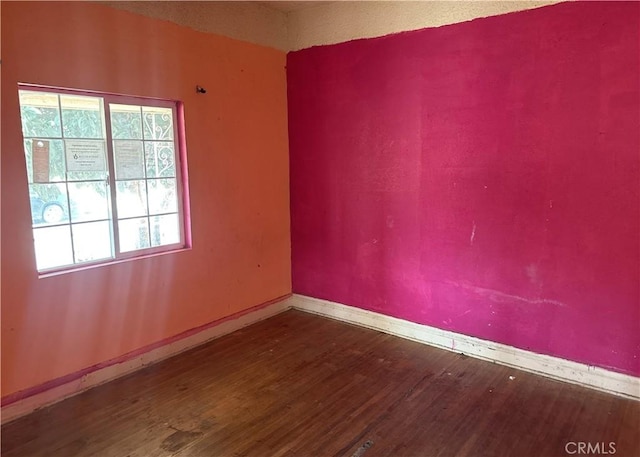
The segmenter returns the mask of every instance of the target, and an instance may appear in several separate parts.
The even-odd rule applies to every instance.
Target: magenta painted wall
[[[293,52],[288,55],[288,92],[290,140],[293,292],[331,300],[425,324],[634,375],[640,375],[639,210],[640,159],[639,46],[640,3],[585,3],[563,4],[444,27]]]

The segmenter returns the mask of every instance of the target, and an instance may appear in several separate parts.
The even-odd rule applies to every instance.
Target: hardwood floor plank
[[[640,456],[640,403],[597,392],[380,333],[297,311],[289,311],[19,419],[2,427],[2,457],[92,457],[330,456],[343,457],[414,456],[498,457],[511,456],[567,456],[567,442],[615,443],[616,456]]]

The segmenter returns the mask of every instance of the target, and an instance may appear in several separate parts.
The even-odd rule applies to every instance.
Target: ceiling
[[[287,13],[299,10],[332,3],[336,3],[332,1],[316,1],[312,0],[302,1],[287,1],[272,0],[266,1],[255,2],[268,7],[274,9]]]
[[[147,1],[99,0],[102,4],[153,18],[170,21],[202,32],[216,34],[273,48],[286,52],[322,45],[339,43],[358,39],[379,37],[396,33],[463,22],[482,17],[486,17],[545,6],[567,0],[487,1],[480,0],[420,1],[386,0],[343,0],[325,1],[307,0],[291,1],[269,0],[255,1],[249,0],[203,1],[184,0],[168,1]]]

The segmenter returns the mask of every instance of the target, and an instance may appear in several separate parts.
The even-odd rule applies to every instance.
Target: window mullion
[[[146,165],[144,172],[145,177],[144,182],[145,183],[146,199],[146,219],[148,231],[149,241],[149,248],[153,247],[152,240],[152,236],[150,218],[151,218],[149,200],[149,178],[147,175]],[[146,156],[146,143],[147,142],[143,141],[144,159],[146,164],[147,157]]]
[[[107,183],[109,186],[110,191],[111,215],[111,230],[113,238],[114,252],[115,259],[120,256],[120,242],[118,221],[117,208],[117,192],[115,178],[115,163],[113,149],[113,143],[111,127],[110,101],[108,97],[104,97],[103,100],[104,105],[103,110],[105,117],[106,138],[108,171],[107,176]]]
[[[73,263],[76,264],[76,257],[75,246],[72,222],[72,209],[69,191],[69,178],[68,165],[66,151],[66,144],[64,132],[64,122],[61,105],[60,94],[57,94],[58,107],[58,111],[60,119],[60,139],[62,140],[64,161],[65,165],[65,182],[64,182],[66,194],[68,221],[67,225],[69,229],[69,234],[71,242],[71,246]]]

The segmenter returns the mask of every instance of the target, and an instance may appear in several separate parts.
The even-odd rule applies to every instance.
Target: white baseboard
[[[296,294],[286,300],[290,306],[296,309],[373,329],[436,347],[505,365],[559,380],[572,383],[629,398],[640,400],[640,378],[606,370],[601,368],[524,350],[506,345],[403,320],[373,312],[337,303]]]
[[[244,314],[223,319],[209,327],[167,343],[131,358],[93,370],[75,379],[33,394],[2,407],[1,412],[1,423],[5,424],[40,408],[53,404],[97,386],[131,373],[144,367],[158,362],[222,336],[263,320],[290,309],[290,305],[286,299],[282,299]]]

